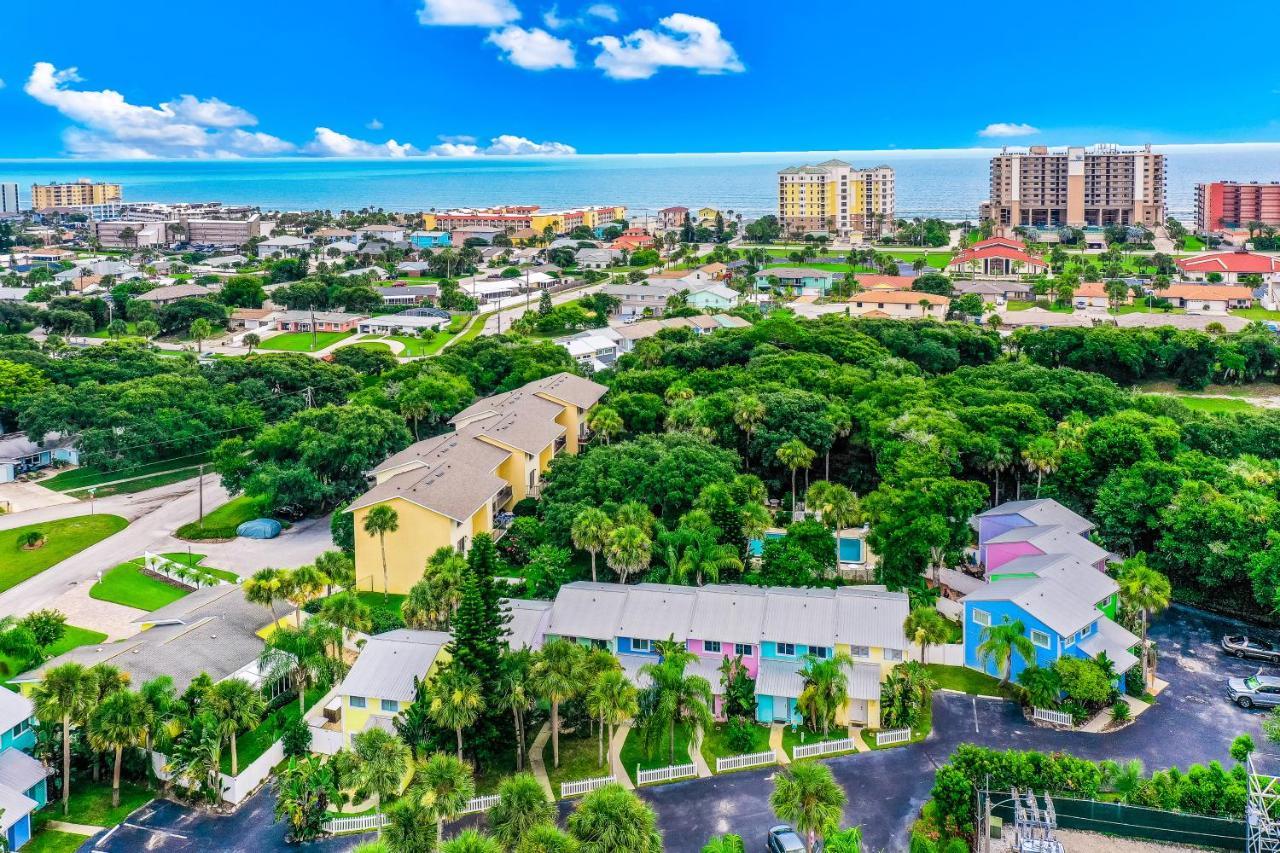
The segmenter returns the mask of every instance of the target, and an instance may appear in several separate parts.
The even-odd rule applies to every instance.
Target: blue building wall
[[[793,644],[795,648],[795,655],[780,654],[777,643],[786,641],[765,641],[760,644],[761,658],[765,660],[801,660],[813,650],[815,654],[818,648],[799,643]],[[829,653],[833,653],[833,647],[826,647]]]
[[[1012,602],[1004,601],[965,602],[964,625],[965,665],[998,678],[1003,678],[1003,662],[994,660],[984,662],[979,657],[977,650],[982,641],[983,626],[974,620],[974,611],[981,611],[989,614],[992,626],[1020,620],[1024,627],[1024,635],[1030,638],[1032,630],[1043,631],[1048,637],[1048,648],[1036,646],[1034,665],[1044,667],[1051,666],[1061,656],[1060,639],[1057,632],[1028,614]],[[1011,678],[1015,680],[1019,673],[1028,665],[1018,655],[1014,655],[1011,670]]]
[[[12,826],[7,833],[8,849],[15,852],[31,838],[31,830],[30,815],[26,815]]]
[[[34,747],[36,741],[34,729],[27,720],[20,724],[4,731],[0,736],[0,752],[13,747],[30,753]]]
[[[633,640],[647,638],[618,637],[616,640],[616,652],[619,654],[627,654],[642,655],[657,658],[657,654],[654,641],[650,641],[651,648],[649,650],[637,649],[634,644]]]
[[[426,248],[447,247],[451,245],[451,239],[450,234],[446,233],[434,237],[424,236],[411,236],[410,239],[411,244],[419,248]]]
[[[769,724],[776,722],[785,722],[789,724],[799,724],[802,720],[802,716],[796,706],[796,700],[788,697],[776,697],[764,695],[757,695],[757,707],[756,718],[758,722]]]

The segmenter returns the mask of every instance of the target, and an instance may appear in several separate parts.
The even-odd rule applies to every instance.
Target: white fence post
[[[1072,715],[1068,713],[1060,711],[1035,707],[1033,711],[1033,719],[1039,721],[1061,726],[1074,727],[1074,721]]]
[[[657,782],[670,781],[682,778],[693,777],[697,775],[697,771],[693,762],[680,765],[675,765],[649,770],[643,770],[637,765],[636,779],[638,785],[651,784]]]
[[[611,783],[616,782],[616,777],[612,775],[571,782],[561,783],[561,799],[590,792]]]
[[[381,828],[387,824],[387,815],[369,815],[333,818],[321,824],[325,832],[332,834],[339,834],[359,832]]]
[[[716,759],[716,772],[719,773],[751,767],[774,764],[776,760],[776,753],[771,750],[760,752],[743,754]]]
[[[797,760],[810,757],[840,752],[856,750],[855,738],[845,738],[843,739],[825,741],[809,745],[797,746],[793,748],[793,758]]]
[[[907,742],[911,739],[911,731],[908,727],[899,729],[887,730],[876,732],[876,742],[878,747]]]
[[[490,795],[478,796],[469,800],[459,815],[465,815],[482,812],[486,812],[499,802],[501,795],[494,794]]]

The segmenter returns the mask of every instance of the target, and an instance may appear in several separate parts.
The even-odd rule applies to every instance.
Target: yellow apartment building
[[[778,215],[784,236],[792,236],[818,233],[849,238],[870,234],[877,235],[893,224],[895,207],[895,170],[885,165],[860,170],[843,161],[830,160],[816,165],[804,165],[781,170],[778,174]]]
[[[49,208],[82,205],[99,205],[122,200],[122,188],[120,184],[97,182],[82,179],[72,183],[32,184],[32,208],[38,210]]]

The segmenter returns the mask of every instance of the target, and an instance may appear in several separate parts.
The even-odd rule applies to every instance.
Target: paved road
[[[499,329],[505,331],[528,310],[537,310],[541,294],[531,293],[523,295],[503,298],[498,304],[502,307],[486,320],[481,335],[495,335],[500,333]],[[606,281],[567,290],[552,294],[552,305],[563,304],[597,292],[610,282]]]
[[[1061,750],[1096,760],[1140,758],[1150,770],[1217,759],[1229,763],[1228,746],[1234,735],[1249,731],[1260,744],[1262,712],[1246,712],[1227,703],[1222,695],[1224,677],[1256,672],[1257,664],[1222,657],[1216,645],[1221,633],[1241,627],[1239,622],[1176,606],[1164,615],[1152,631],[1161,651],[1161,676],[1170,682],[1157,704],[1127,729],[1109,736],[1057,731],[1030,727],[1013,703],[940,693],[934,701],[934,731],[925,742],[907,747],[836,758],[827,762],[849,796],[845,825],[863,824],[869,850],[902,850],[910,827],[931,788],[934,768],[944,762],[958,744],[968,742],[1003,748]],[[774,768],[644,789],[640,794],[656,808],[665,837],[665,849],[674,853],[696,853],[710,836],[732,831],[742,835],[753,850],[775,818],[768,805]],[[167,802],[135,816],[108,839],[82,850],[115,853],[145,849],[172,851],[284,851],[283,831],[272,823],[273,800],[270,791],[262,791],[233,816],[208,816]],[[348,850],[362,839],[333,839],[302,850]],[[159,829],[173,832],[175,836],[158,836]]]

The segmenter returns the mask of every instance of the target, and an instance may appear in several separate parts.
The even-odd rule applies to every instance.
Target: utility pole
[[[317,336],[314,312],[314,304],[313,302],[309,305],[310,317],[310,324],[312,336],[312,352],[317,348]]]
[[[307,404],[307,408],[314,408],[313,394],[313,390],[311,386],[307,386],[304,390],[306,397]]]
[[[199,515],[198,520],[198,524],[202,525],[203,521],[203,484],[204,464],[200,464],[198,478],[198,509]]]

